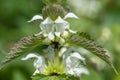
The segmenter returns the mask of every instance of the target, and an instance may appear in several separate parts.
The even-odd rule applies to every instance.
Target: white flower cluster
[[[42,23],[40,25],[41,32],[37,34],[34,35],[37,36],[38,36],[42,34],[43,36],[49,38],[50,40],[54,40],[56,35],[58,38],[62,38],[60,37],[67,34],[65,33],[69,33],[65,30],[67,30],[72,33],[77,33],[69,28],[70,26],[68,22],[64,20],[66,20],[68,18],[74,18],[78,19],[78,17],[73,13],[71,12],[69,13],[62,19],[61,16],[57,16],[59,17],[54,21],[49,17],[48,17],[44,20],[43,19],[43,17],[39,15],[35,15],[30,21],[27,22],[32,22],[32,21],[40,19],[44,21],[40,22]]]
[[[30,21],[27,22],[32,22],[32,21],[40,19],[44,21],[40,22],[42,23],[40,25],[41,33],[40,31],[37,35],[36,33],[35,36],[43,35],[46,38],[52,41],[54,41],[56,37],[60,39],[64,39],[66,36],[67,38],[67,36],[69,32],[72,33],[77,33],[69,28],[70,26],[70,24],[66,21],[64,21],[68,18],[74,18],[78,19],[78,17],[73,13],[71,12],[69,13],[62,19],[59,15],[57,19],[53,21],[50,17],[48,17],[44,20],[43,19],[43,17],[39,15],[35,15]],[[79,53],[79,52],[73,49],[69,48],[68,49],[64,47],[58,52],[59,55],[57,56],[62,56],[63,58],[64,67],[65,67],[64,73],[69,74],[76,76],[80,76],[82,74],[89,74],[88,70],[82,65],[85,64],[85,58],[82,57]],[[36,70],[33,75],[37,75],[36,74],[44,72],[46,70],[47,64],[45,64],[45,60],[42,56],[34,54],[35,53],[31,53],[29,54],[24,58],[21,59],[23,60],[27,60],[32,58],[36,59],[35,60],[33,64],[36,69]],[[47,48],[50,50],[51,52],[51,48]],[[54,54],[54,49],[52,49],[53,51]],[[75,52],[72,52],[73,51]],[[59,65],[58,66],[59,68]]]
[[[65,53],[64,54],[63,52],[63,57],[67,57],[63,59],[63,60],[65,64],[65,72],[66,74],[70,74],[76,76],[81,76],[81,74],[89,74],[89,72],[85,67],[83,64],[85,64],[85,58],[81,56],[78,52],[74,52],[68,55],[64,55]],[[36,59],[35,60],[33,64],[36,69],[33,75],[35,75],[39,73],[41,73],[45,71],[47,64],[46,66],[45,61],[43,57],[39,55],[33,54],[35,53],[31,53],[29,54],[24,58],[21,59],[23,60],[27,60],[32,58]]]

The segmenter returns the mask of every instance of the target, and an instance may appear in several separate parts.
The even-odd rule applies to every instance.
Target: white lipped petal
[[[75,52],[73,53],[67,57],[65,61],[66,67],[66,73],[69,74],[77,76],[80,76],[82,74],[89,74],[89,72],[83,65],[82,63],[81,65],[81,60],[84,64],[85,58],[84,58],[77,52]]]
[[[63,33],[65,30],[66,29],[70,28],[69,27],[69,23],[68,22],[64,20],[59,16],[55,21],[55,27],[56,31],[55,34],[57,37],[60,37],[61,33]]]
[[[50,32],[54,32],[54,29],[53,24],[41,24],[40,27],[43,33],[49,34]]]
[[[65,15],[64,19],[70,18],[74,18],[78,19],[78,18],[74,13],[70,12],[66,15]]]
[[[33,58],[38,58],[38,56],[33,53],[28,54],[26,57],[25,57],[20,60],[27,60]]]
[[[66,69],[70,69],[71,67],[72,61],[70,60],[70,56],[68,56],[65,61],[66,65]],[[63,55],[63,57],[64,57],[64,56]]]
[[[36,72],[35,70],[34,74],[43,72],[45,68],[45,63],[42,57],[39,57],[38,59],[34,61],[34,64],[33,62],[35,69],[36,67]]]
[[[77,58],[83,61],[85,60],[85,58],[81,56],[78,52],[75,52],[71,54],[71,57]]]
[[[69,74],[74,75],[75,74],[72,69],[70,69],[66,71],[66,74]]]
[[[89,73],[88,69],[85,68],[85,67],[82,67],[78,68],[74,68],[73,71],[75,76],[81,76],[81,74],[84,74],[89,75]]]
[[[53,23],[53,20],[51,18],[47,17],[41,24],[49,24]]]
[[[65,27],[64,23],[56,23],[55,27],[56,31],[56,32],[60,32],[60,33],[64,31],[65,31]]]
[[[36,54],[32,53],[29,54],[25,57],[21,59],[23,60],[27,60],[33,58],[36,60],[33,62],[33,64],[36,69],[34,73],[32,74],[34,75],[38,73],[40,73],[44,71],[45,67],[45,63],[43,57],[39,55],[35,55]]]
[[[69,59],[71,59],[73,63],[70,65],[79,66],[79,64],[83,65],[84,64],[85,65],[86,64],[85,60],[86,59],[77,52],[73,52],[70,56],[71,58]]]
[[[56,25],[56,32],[61,32],[61,33],[65,31],[65,29],[69,29],[67,30],[72,33],[76,33],[77,32],[70,29],[69,28],[70,26],[68,22],[63,19],[59,16],[55,21]]]
[[[60,26],[61,27],[62,27],[60,30],[63,29],[61,30],[65,29],[64,30],[67,28],[69,28],[69,23],[63,19],[59,16],[55,21],[56,27],[58,27],[58,31]]]
[[[65,22],[64,19],[62,19],[59,15],[58,17],[55,21],[55,23],[64,23]]]
[[[35,15],[34,17],[33,15],[33,18],[27,22],[31,22],[39,19],[43,20],[43,17],[39,15]]]
[[[56,27],[55,25],[56,28],[56,32],[61,32],[61,33],[65,31],[65,30],[69,28],[69,23],[65,21],[64,23],[56,23]]]
[[[53,22],[49,17],[45,19],[40,25],[41,30],[42,30],[44,38],[45,37],[47,37],[51,40],[55,39],[54,38],[53,32],[54,32]]]

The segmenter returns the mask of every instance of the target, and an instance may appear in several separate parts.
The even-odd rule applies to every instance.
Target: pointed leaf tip
[[[23,37],[21,40],[14,44],[14,45],[10,50],[10,51],[3,61],[2,61],[0,65],[0,69],[2,69],[6,64],[10,62],[16,58],[17,58],[25,53],[28,53],[35,48],[40,45],[42,45],[42,37],[29,36],[27,37]]]

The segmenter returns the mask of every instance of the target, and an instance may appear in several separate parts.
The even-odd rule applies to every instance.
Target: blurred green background
[[[115,66],[118,71],[120,72],[120,0],[66,0],[68,1],[64,4],[64,8],[69,11],[71,11],[75,13],[79,16],[80,20],[68,20],[71,24],[71,28],[74,30],[82,31],[89,33],[96,42],[103,46],[107,51],[108,55],[110,55],[111,59]],[[2,60],[8,52],[11,46],[16,42],[22,37],[30,35],[32,35],[39,32],[40,31],[39,26],[40,21],[36,21],[33,23],[27,23],[27,21],[31,19],[35,14],[41,14],[41,9],[44,5],[41,0],[0,0],[0,63]],[[32,64],[33,61],[20,61],[21,57],[20,57],[9,64],[1,70],[0,71],[0,80],[30,80],[30,77],[34,71],[34,68]],[[94,56],[90,56],[90,61],[88,67],[90,71],[90,75],[82,75],[83,80],[119,80],[112,69],[106,64],[98,58]]]

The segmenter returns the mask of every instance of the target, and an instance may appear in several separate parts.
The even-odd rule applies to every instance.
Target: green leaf
[[[78,77],[76,77],[72,75],[61,74],[57,75],[46,75],[42,74],[38,74],[34,76],[32,76],[32,80],[82,80]]]
[[[3,66],[4,68],[4,65],[10,62],[14,59],[20,56],[25,53],[28,53],[38,46],[42,45],[42,43],[43,37],[27,36],[29,37],[24,37],[19,41],[13,45],[13,46],[10,50],[10,51],[6,57],[5,58],[0,65],[0,70]]]
[[[105,50],[103,49],[105,48],[103,48],[99,45],[92,39],[91,38],[87,33],[81,32],[76,32],[78,33],[71,36],[67,39],[67,42],[74,46],[78,46],[79,47],[80,46],[84,48],[97,56],[106,62],[112,67],[116,74],[118,74],[117,70],[115,69],[111,61],[110,62],[110,57],[107,55]]]

